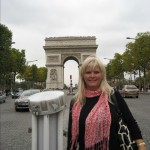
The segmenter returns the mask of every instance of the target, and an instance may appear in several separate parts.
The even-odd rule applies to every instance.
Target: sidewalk
[[[140,92],[140,94],[149,94],[150,96],[150,91],[146,92],[142,91],[144,92]]]

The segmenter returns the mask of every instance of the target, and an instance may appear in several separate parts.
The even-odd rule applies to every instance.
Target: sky
[[[26,59],[28,61],[39,60],[35,62],[29,63],[29,65],[35,64],[39,67],[45,67],[46,60],[45,53],[43,47],[45,44],[45,38],[48,37],[78,36],[96,36],[96,43],[98,46],[96,54],[101,60],[105,65],[110,61],[107,59],[112,59],[115,53],[119,53],[121,54],[125,51],[125,47],[128,42],[132,42],[125,37],[130,37],[135,38],[138,33],[150,31],[150,10],[149,8],[150,4],[150,0],[28,0],[0,0],[0,22],[8,27],[13,33],[13,42],[16,43],[11,46],[20,50],[25,49]],[[70,82],[69,78],[72,74],[72,80],[73,84],[78,83],[78,64],[74,61],[69,60],[65,64],[65,72],[64,70],[65,77],[64,79],[67,86]]]

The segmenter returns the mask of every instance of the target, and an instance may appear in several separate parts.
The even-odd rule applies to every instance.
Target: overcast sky
[[[27,0],[1,0],[1,12],[0,19],[1,23],[6,25],[13,33],[13,40],[15,43],[12,47],[19,49],[24,49],[26,53],[26,57],[27,61],[38,60],[37,62],[33,62],[39,67],[45,67],[45,52],[43,48],[45,41],[45,37],[80,36],[96,36],[96,44],[99,45],[97,51],[97,56],[99,56],[106,65],[109,62],[103,58],[113,58],[116,52],[122,54],[125,50],[125,45],[132,40],[126,40],[126,37],[135,37],[137,33],[150,31],[150,0]],[[71,67],[78,64],[74,62],[67,62],[65,65],[65,81],[68,85],[69,81],[67,79],[73,71]],[[78,76],[73,76],[73,84],[78,82],[77,81]],[[77,66],[76,69],[74,72],[77,71]]]

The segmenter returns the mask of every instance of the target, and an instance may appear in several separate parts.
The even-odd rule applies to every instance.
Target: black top
[[[80,150],[83,150],[84,148],[84,142],[85,128],[85,121],[89,113],[97,102],[98,102],[99,96],[91,98],[86,98],[86,103],[82,108],[80,113],[79,122],[79,135],[78,139],[79,145]]]
[[[133,117],[126,103],[122,97],[119,92],[115,92],[116,98],[118,102],[120,109],[122,112],[123,117],[129,128],[133,138],[136,139],[141,139],[142,137],[141,132],[137,124],[137,123]],[[98,97],[88,98],[86,98],[86,103],[81,110],[80,116],[79,119],[79,136],[78,138],[80,150],[83,150],[84,148],[84,143],[85,125],[85,121],[87,116],[91,110],[97,102],[99,98],[99,95]],[[109,103],[110,110],[111,114],[111,118],[110,135],[109,146],[109,150],[119,150],[119,144],[117,138],[117,123],[118,119],[116,110],[115,106],[111,103]],[[71,110],[69,116],[68,134],[68,142],[67,149],[70,150],[71,142],[71,133],[72,119],[72,115]],[[70,106],[70,110],[72,109],[73,103],[73,101]]]

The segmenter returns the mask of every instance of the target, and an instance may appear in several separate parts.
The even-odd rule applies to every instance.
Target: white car
[[[5,103],[6,99],[6,94],[1,91],[0,92],[0,103]]]
[[[123,90],[120,90],[121,95],[124,97],[134,97],[138,98],[139,96],[139,89],[134,85],[124,85],[122,89]]]
[[[32,95],[40,92],[40,89],[31,89],[27,90],[24,90],[21,94],[16,100],[15,98],[15,104],[14,102],[15,108],[16,111],[21,110],[28,109],[29,111],[29,101],[28,97]]]

